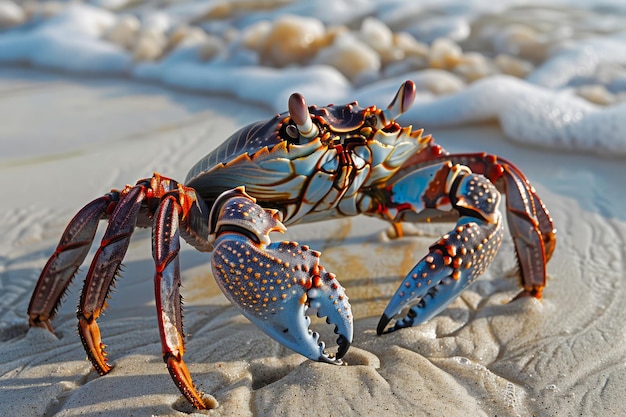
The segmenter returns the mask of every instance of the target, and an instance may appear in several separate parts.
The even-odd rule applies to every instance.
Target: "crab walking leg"
[[[29,326],[45,328],[54,333],[54,330],[50,322],[54,317],[66,290],[89,251],[92,243],[100,220],[104,218],[112,205],[116,204],[120,193],[112,192],[90,202],[75,215],[66,228],[53,255],[48,260],[40,275],[28,307]]]
[[[483,174],[493,182],[506,197],[506,208],[507,220],[515,246],[521,274],[521,284],[524,289],[518,296],[530,296],[541,298],[543,289],[546,284],[546,264],[553,252],[556,244],[556,231],[550,214],[533,187],[519,169],[505,159],[483,153],[474,154],[454,154],[445,158],[455,163],[466,165],[475,173]]]
[[[393,182],[388,189],[391,194],[385,210],[396,209],[395,221],[422,221],[448,206],[459,213],[460,217],[454,229],[430,247],[429,253],[411,270],[398,289],[382,315],[376,333],[381,334],[423,323],[442,311],[469,285],[485,271],[499,248],[502,238],[502,222],[498,207],[500,195],[493,184],[483,176],[473,173],[466,167],[445,162],[411,172]],[[397,320],[393,326],[387,329],[389,322],[407,306],[411,306],[405,317]],[[424,178],[428,179],[427,184],[418,182]]]
[[[154,281],[158,322],[163,352],[163,358],[168,368],[170,375],[181,392],[193,406],[199,409],[216,408],[219,402],[213,397],[199,392],[193,382],[187,367],[183,360],[184,348],[184,338],[182,318],[182,304],[179,289],[181,282],[180,277],[179,254],[180,247],[179,216],[183,210],[175,196],[169,195],[164,198],[160,204],[154,219],[153,232],[153,254],[156,270]],[[204,217],[209,217],[207,212]]]
[[[120,200],[110,217],[108,226],[102,239],[101,244],[95,255],[85,279],[77,312],[79,333],[88,357],[99,374],[103,375],[109,372],[111,368],[107,361],[106,355],[96,320],[104,309],[109,292],[127,250],[136,222],[139,211],[145,196],[145,185],[135,185]]]

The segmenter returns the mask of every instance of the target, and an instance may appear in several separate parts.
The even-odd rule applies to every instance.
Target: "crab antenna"
[[[416,88],[414,82],[410,80],[406,80],[400,87],[394,98],[384,111],[385,118],[389,121],[393,121],[411,107],[416,97]]]
[[[296,124],[301,136],[308,139],[317,136],[319,132],[317,126],[312,121],[304,97],[299,93],[293,93],[288,100],[288,107],[291,118]]]

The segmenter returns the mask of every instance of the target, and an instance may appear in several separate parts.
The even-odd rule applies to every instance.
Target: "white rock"
[[[597,81],[597,82],[605,85],[617,82],[622,84],[626,79],[626,69],[623,65],[618,62],[614,62],[600,61],[596,69],[594,77]]]
[[[337,37],[333,45],[320,51],[312,64],[327,65],[333,66],[353,82],[368,80],[376,77],[381,68],[381,61],[379,56],[373,49],[350,34],[344,34]]]
[[[284,15],[277,19],[273,24],[271,29],[265,38],[261,51],[261,58],[264,63],[277,66],[285,66],[291,64],[301,64],[309,61],[316,55],[325,34],[325,29],[323,24],[319,19],[290,15]]]
[[[362,23],[360,30],[359,37],[368,45],[375,50],[380,53],[383,51],[391,49],[393,42],[393,32],[381,21],[372,17],[367,17]]]
[[[234,27],[230,26],[229,25],[226,29],[221,32],[221,36],[225,43],[230,43],[234,42],[238,40],[240,36],[240,31]]]
[[[206,39],[207,35],[201,28],[197,27],[189,26],[185,25],[181,25],[174,29],[169,35],[167,42],[167,50],[172,49],[180,45],[196,45],[202,43]]]
[[[27,16],[24,10],[18,5],[12,1],[0,1],[0,28],[6,28],[18,25],[24,22]]]
[[[224,43],[219,37],[212,35],[207,35],[201,43],[198,50],[198,54],[199,58],[203,61],[207,61],[215,57],[223,51],[225,47]]]
[[[436,69],[428,69],[419,72],[417,76],[412,79],[414,81],[418,90],[427,90],[436,95],[444,95],[458,92],[464,89],[467,85],[461,79],[448,71]]]
[[[408,56],[401,60],[395,62],[389,63],[384,66],[383,72],[386,77],[394,77],[403,74],[423,69],[428,68],[428,63],[426,58],[420,57]]]
[[[549,45],[541,34],[531,27],[526,25],[518,24],[513,24],[503,29],[502,31],[494,33],[492,40],[494,48],[498,53],[513,55],[538,62],[544,60],[547,55]]]
[[[245,47],[252,50],[259,51],[261,50],[265,43],[265,39],[269,34],[272,29],[272,25],[271,22],[263,20],[255,23],[249,26],[242,30],[241,35],[241,44]]]
[[[620,92],[615,95],[615,101],[621,103],[626,101],[626,92]]]
[[[442,69],[452,69],[458,64],[462,55],[462,50],[460,46],[450,39],[440,38],[433,42],[430,48],[428,58],[429,65],[431,68]]]
[[[402,61],[406,59],[406,54],[400,48],[392,47],[392,48],[379,51],[375,51],[379,54],[382,64],[386,66],[393,63]]]
[[[22,2],[23,9],[27,16],[27,20],[36,17],[47,18],[55,16],[65,8],[66,4],[55,1],[51,1],[41,2],[34,0],[30,0]]]
[[[520,78],[525,78],[528,74],[534,70],[534,66],[531,62],[508,55],[504,54],[498,54],[494,60],[495,65],[497,66],[502,73]]]
[[[498,73],[498,69],[487,57],[480,53],[476,52],[470,52],[462,55],[459,60],[458,64],[454,68],[454,72],[464,78],[466,81],[471,82],[484,77]]]
[[[104,38],[127,49],[131,49],[136,42],[136,39],[141,25],[138,19],[132,15],[124,15],[119,17],[116,23],[105,33]]]
[[[139,35],[133,48],[133,58],[137,61],[152,61],[156,60],[162,56],[167,42],[167,39],[164,33],[156,29],[144,29]]]
[[[90,3],[96,6],[110,10],[118,10],[123,8],[134,2],[134,0],[91,0]]]
[[[616,97],[610,92],[602,85],[598,84],[592,85],[586,85],[582,86],[577,89],[577,94],[580,96],[593,103],[601,105],[608,105],[616,102]]]
[[[406,32],[399,32],[394,34],[393,39],[393,45],[398,48],[402,50],[405,54],[407,56],[424,58],[428,58],[429,49],[428,45],[424,43],[418,41],[410,34]]]
[[[439,16],[435,15],[428,16],[425,12],[422,17],[417,19],[404,29],[417,38],[425,42],[430,42],[440,38],[444,38],[453,40],[457,42],[462,41],[468,38],[471,32],[470,24],[468,20],[468,16],[456,15],[457,14]]]
[[[166,12],[159,11],[153,12],[143,18],[142,22],[145,29],[148,29],[153,31],[165,33],[172,27],[171,20],[170,16]]]

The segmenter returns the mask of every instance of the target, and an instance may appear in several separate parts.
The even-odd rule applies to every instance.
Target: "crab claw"
[[[438,314],[460,295],[463,290],[482,274],[496,254],[502,239],[502,218],[497,214],[494,223],[471,217],[461,217],[455,229],[430,247],[430,253],[419,262],[406,277],[390,301],[379,321],[376,331],[379,335],[423,323]],[[392,327],[387,328],[390,321],[408,306],[411,306],[403,318],[397,319]]]
[[[223,204],[220,210],[217,234],[212,260],[212,267],[217,283],[227,298],[251,321],[267,334],[283,345],[308,358],[319,361],[340,364],[352,341],[353,333],[353,319],[350,305],[342,287],[331,273],[327,272],[319,263],[320,253],[293,242],[263,243],[269,241],[267,234],[273,230],[279,230],[275,212],[261,208],[244,191],[244,195],[234,196]],[[308,308],[317,310],[318,317],[327,317],[327,322],[335,326],[338,348],[336,354],[329,353],[325,350],[326,344],[319,340],[319,333],[309,330],[310,320],[306,314]],[[259,224],[268,224],[266,229],[259,228]]]

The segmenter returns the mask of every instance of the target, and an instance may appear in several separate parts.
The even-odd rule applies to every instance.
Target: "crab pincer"
[[[308,358],[329,363],[340,364],[352,341],[353,333],[353,318],[349,302],[344,290],[333,274],[325,270],[319,263],[320,253],[298,243],[286,241],[271,243],[268,234],[273,231],[285,231],[284,225],[278,220],[278,213],[274,210],[262,209],[241,187],[221,195],[215,203],[217,218],[213,219],[217,237],[213,251],[212,267],[217,283],[229,301],[260,329],[283,345]],[[326,317],[328,323],[335,326],[338,348],[335,354],[325,351],[326,344],[319,340],[319,333],[309,330],[310,318],[306,315],[309,309],[316,310],[318,317]]]

